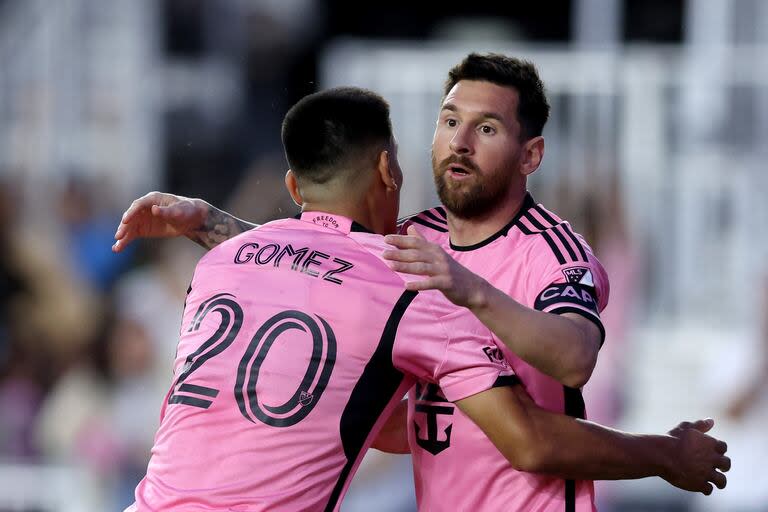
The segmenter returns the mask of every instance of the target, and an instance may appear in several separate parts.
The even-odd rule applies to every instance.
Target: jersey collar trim
[[[298,214],[295,218],[300,220],[345,233],[356,232],[362,232],[373,233],[371,230],[353,220],[343,216],[319,211],[308,211]]]
[[[450,242],[450,248],[455,251],[463,252],[476,250],[491,243],[502,236],[506,236],[511,228],[515,225],[526,211],[535,206],[535,201],[530,192],[526,192],[523,202],[520,208],[513,218],[502,228],[499,231],[482,241],[472,245],[464,246],[456,245]]]

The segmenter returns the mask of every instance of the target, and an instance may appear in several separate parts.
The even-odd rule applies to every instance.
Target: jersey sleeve
[[[583,242],[582,247],[585,258],[581,260],[561,262],[543,243],[538,250],[531,269],[528,288],[530,302],[536,310],[557,314],[574,313],[582,316],[595,323],[601,333],[601,343],[605,337],[605,331],[599,314],[607,305],[609,293],[609,282],[606,272],[587,244]]]
[[[396,350],[396,365],[419,380],[438,384],[447,399],[453,402],[498,386],[517,383],[514,373],[498,347],[494,343],[492,334],[468,309],[455,307],[436,291],[419,292],[413,317],[409,319],[407,328],[399,335]]]

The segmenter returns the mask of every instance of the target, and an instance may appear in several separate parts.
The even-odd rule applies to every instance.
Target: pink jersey
[[[206,254],[198,264],[186,302],[171,388],[166,398],[146,477],[138,484],[133,511],[336,511],[360,460],[391,411],[417,379],[439,386],[447,400],[455,401],[515,379],[508,363],[490,355],[494,346],[491,333],[466,310],[455,308],[439,292],[405,292],[406,276],[391,271],[379,254],[388,247],[381,238],[342,216],[306,211],[300,218],[275,221],[231,239]]]
[[[409,395],[409,440],[413,455],[419,511],[452,510],[542,512],[581,512],[594,510],[594,494],[592,481],[574,481],[516,471],[475,424],[454,407],[436,384],[424,382],[417,385]],[[608,280],[604,270],[582,238],[573,232],[568,224],[536,203],[528,194],[520,211],[513,220],[500,231],[483,242],[467,247],[458,247],[450,244],[444,208],[433,208],[408,219],[401,227],[413,224],[428,239],[443,246],[455,259],[525,306],[557,314],[568,312],[580,314],[593,321],[604,332],[599,316],[608,299]],[[521,360],[497,339],[500,352],[510,363],[527,391],[540,407],[553,411],[584,418],[584,404],[579,390],[565,387]]]

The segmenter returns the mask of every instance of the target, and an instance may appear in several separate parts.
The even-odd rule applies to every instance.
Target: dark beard
[[[472,162],[460,157],[450,157],[444,160],[438,165],[433,158],[433,172],[437,193],[444,207],[455,216],[462,219],[482,218],[495,209],[503,202],[509,190],[510,181],[507,175],[500,173],[495,176],[484,181],[478,179],[471,185],[462,185],[460,189],[449,187],[445,177],[449,165],[455,163],[459,163],[474,171],[478,171]]]

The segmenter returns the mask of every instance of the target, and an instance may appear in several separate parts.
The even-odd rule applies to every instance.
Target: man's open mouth
[[[456,175],[463,176],[467,176],[471,174],[466,168],[459,166],[456,165],[452,165],[448,167],[448,170],[452,173]]]

